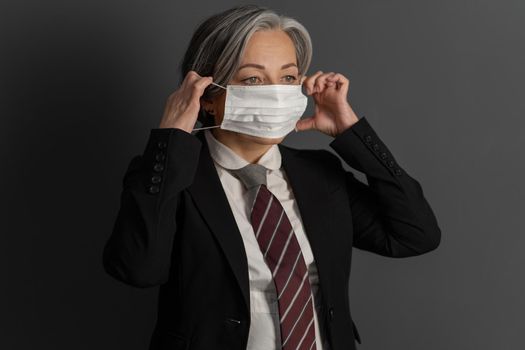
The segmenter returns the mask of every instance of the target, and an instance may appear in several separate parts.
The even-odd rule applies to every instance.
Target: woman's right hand
[[[200,98],[203,94],[205,89],[213,80],[212,76],[203,77],[191,69],[185,77],[180,87],[169,96],[166,105],[164,113],[160,123],[159,128],[178,128],[191,133],[198,117],[198,113],[200,109]]]

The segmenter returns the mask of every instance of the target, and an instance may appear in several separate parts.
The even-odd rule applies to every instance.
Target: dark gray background
[[[310,74],[319,70],[340,72],[350,78],[349,100],[356,113],[367,118],[402,167],[419,181],[438,218],[443,236],[439,249],[426,255],[404,259],[391,259],[356,250],[350,282],[352,310],[366,350],[387,349],[523,349],[525,328],[524,245],[524,130],[525,104],[524,88],[525,4],[522,0],[360,1],[302,2],[269,1],[260,3],[297,18],[309,29],[315,48]],[[101,261],[102,248],[110,233],[119,204],[122,176],[131,157],[142,152],[150,129],[158,126],[167,96],[177,87],[179,62],[193,30],[203,18],[237,3],[210,1],[33,1],[2,2],[0,6],[1,120],[0,128],[2,223],[1,247],[0,344],[1,349],[146,349],[155,320],[157,289],[138,289],[121,284],[104,273]],[[325,148],[332,139],[317,132],[291,133],[283,143],[303,148]],[[311,98],[306,116],[313,110]]]

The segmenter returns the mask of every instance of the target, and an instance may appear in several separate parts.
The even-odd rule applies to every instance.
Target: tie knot
[[[241,180],[247,189],[251,189],[251,188],[262,184],[266,185],[266,168],[259,164],[249,164],[239,169],[234,169],[230,170],[232,174],[236,177]]]

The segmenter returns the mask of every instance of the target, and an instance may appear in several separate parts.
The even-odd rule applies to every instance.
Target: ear
[[[214,111],[214,105],[213,101],[201,98],[200,101],[201,107],[205,110],[210,114],[215,114]]]

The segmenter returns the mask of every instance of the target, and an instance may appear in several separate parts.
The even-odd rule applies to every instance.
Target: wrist
[[[339,129],[338,127],[338,131],[336,134],[336,136],[342,133],[351,127],[360,120],[359,119],[354,113],[347,118],[343,118],[341,121]]]
[[[191,133],[193,128],[194,127],[183,123],[173,123],[169,124],[161,123],[159,126],[159,128],[174,128],[182,130],[188,133]]]

